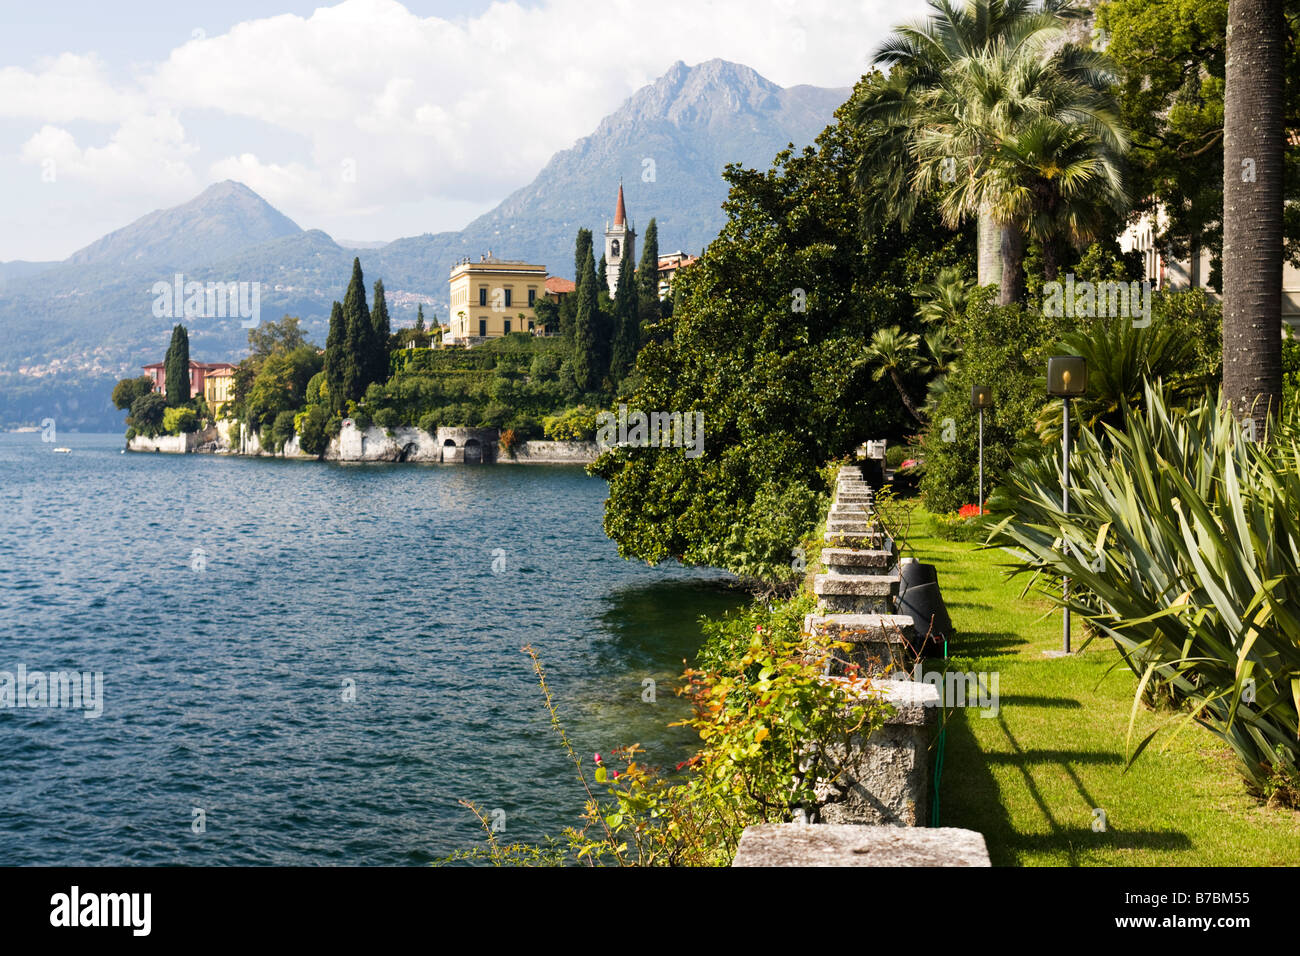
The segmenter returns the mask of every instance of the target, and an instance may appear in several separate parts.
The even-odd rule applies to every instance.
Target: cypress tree
[[[593,242],[591,229],[579,228],[575,245],[575,287],[581,284],[583,265],[589,256],[593,256]]]
[[[599,284],[598,290],[608,290],[608,270],[606,256],[602,253],[597,272],[597,276]]]
[[[658,290],[658,249],[656,220],[652,218],[647,226],[643,239],[643,248],[637,274],[637,289],[639,321],[643,326],[658,321],[662,315]]]
[[[189,366],[190,362],[188,336],[184,325],[178,324],[173,327],[172,337],[164,360],[165,400],[167,406],[175,407],[187,404],[191,399]]]
[[[599,389],[604,371],[608,366],[608,354],[602,346],[602,316],[599,309],[596,286],[596,279],[589,250],[585,263],[578,270],[580,281],[574,295],[577,299],[573,336],[572,366],[575,381],[580,391],[590,392]]]
[[[337,413],[342,413],[346,405],[346,386],[345,382],[346,346],[347,332],[341,304],[334,300],[332,308],[326,345],[324,368],[329,395],[329,403],[332,410]]]
[[[422,303],[418,305],[417,316],[415,326],[415,330],[422,333],[426,331],[423,309]]]
[[[620,272],[613,308],[613,339],[611,351],[610,374],[612,382],[620,382],[634,365],[640,342],[640,328],[639,307],[636,284],[630,269],[624,268]]]
[[[370,352],[369,372],[365,385],[375,382],[384,383],[389,378],[390,354],[389,342],[391,331],[383,283],[382,279],[375,282],[374,289],[374,304],[370,314],[373,331]]]
[[[358,401],[364,396],[373,336],[373,328],[367,303],[362,270],[358,258],[354,258],[353,271],[342,306],[345,330],[343,374],[344,400]]]

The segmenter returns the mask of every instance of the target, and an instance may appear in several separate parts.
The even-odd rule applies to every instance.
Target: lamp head
[[[981,386],[977,385],[972,387],[971,392],[971,407],[978,409],[987,409],[992,407],[993,401],[991,389],[989,386]]]
[[[1087,387],[1088,370],[1086,360],[1081,356],[1067,356],[1051,356],[1048,361],[1047,380],[1047,394],[1057,397],[1075,397],[1085,394]]]

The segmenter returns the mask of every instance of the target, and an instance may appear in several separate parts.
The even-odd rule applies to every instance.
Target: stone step
[[[732,867],[933,867],[938,866],[969,867],[991,867],[984,836],[975,831],[953,828],[907,827],[873,825],[788,823],[751,825],[742,832]]]
[[[875,530],[874,522],[865,517],[859,519],[855,518],[841,518],[829,517],[826,526],[826,531],[869,533]]]
[[[894,555],[889,549],[824,548],[821,553],[821,559],[826,566],[839,567],[872,568],[883,570],[892,566],[894,562]]]
[[[860,531],[826,530],[824,534],[824,543],[833,547],[872,549],[884,548],[890,542],[886,535],[883,531]]]
[[[889,614],[812,614],[805,615],[803,631],[806,636],[828,643],[849,644],[849,649],[831,648],[827,673],[833,676],[890,676],[910,673],[918,655],[912,622],[908,616]]]
[[[899,583],[896,575],[880,574],[845,574],[832,571],[814,575],[813,591],[819,599],[818,610],[825,613],[893,614],[896,609],[896,597]]]
[[[899,584],[898,576],[889,574],[840,574],[828,572],[814,575],[813,592],[818,596],[831,595],[840,595],[887,598],[896,595]]]

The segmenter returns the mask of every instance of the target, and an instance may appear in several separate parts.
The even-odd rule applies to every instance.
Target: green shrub
[[[133,402],[128,420],[128,424],[132,425],[138,433],[150,437],[156,436],[163,425],[163,416],[167,406],[165,398],[161,393],[149,393],[139,397]]]
[[[419,419],[417,427],[430,435],[435,435],[437,430],[440,426],[440,420],[437,414],[430,412],[425,414]]]
[[[956,513],[932,515],[932,528],[935,536],[945,540],[967,542],[984,542],[991,527],[987,520],[981,520],[977,517],[963,518]]]
[[[303,453],[319,457],[326,451],[330,438],[329,430],[330,416],[326,407],[318,403],[309,407],[307,411],[300,413],[294,417],[294,429],[299,437],[299,448]]]
[[[1025,555],[1019,570],[1038,574],[1058,603],[1061,576],[1071,577],[1071,606],[1112,639],[1129,667],[1140,677],[1133,708],[1144,698],[1167,696],[1189,708],[1179,719],[1199,722],[1224,739],[1236,752],[1240,768],[1253,791],[1296,804],[1300,794],[1292,784],[1300,773],[1300,531],[1300,416],[1292,415],[1271,444],[1249,441],[1214,395],[1191,410],[1173,408],[1159,390],[1148,385],[1141,412],[1129,415],[1123,429],[1081,430],[1071,464],[1071,507],[1062,513],[1060,459],[1053,448],[1020,460],[990,504],[999,525],[992,543],[1009,545]]]
[[[162,430],[169,435],[177,435],[196,431],[199,426],[199,419],[197,414],[192,408],[185,406],[169,407],[164,412],[162,422]]]
[[[277,413],[270,430],[269,444],[274,453],[282,451],[286,443],[294,437],[294,428],[295,412],[286,410]]]
[[[585,405],[580,405],[566,410],[556,415],[547,416],[542,419],[543,433],[547,439],[558,441],[590,441],[595,437],[597,411]]]

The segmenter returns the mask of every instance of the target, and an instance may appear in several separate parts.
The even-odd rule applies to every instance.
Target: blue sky
[[[0,20],[0,259],[58,259],[148,211],[186,201],[214,181],[242,180],[304,228],[322,228],[340,240],[378,240],[458,228],[531,180],[552,154],[593,131],[601,118],[679,59],[691,65],[717,56],[748,65],[779,85],[850,86],[867,66],[867,56],[893,24],[923,14],[923,0],[654,0],[535,0],[510,3],[374,0],[185,3],[143,0],[120,2],[4,2]]]

